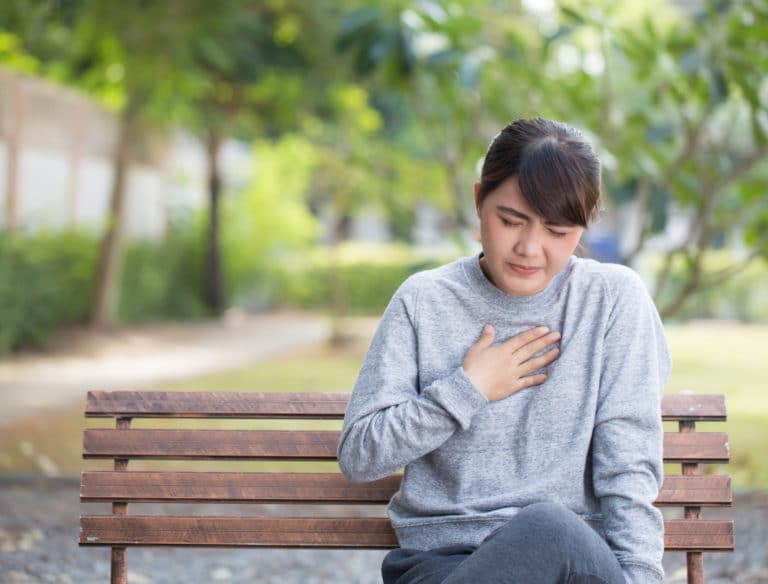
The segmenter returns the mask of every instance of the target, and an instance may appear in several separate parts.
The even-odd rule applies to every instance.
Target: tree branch
[[[713,184],[713,190],[717,192],[721,192],[728,186],[745,175],[759,162],[763,159],[768,157],[768,143],[761,148],[753,152],[751,155],[744,158],[730,171]]]
[[[642,219],[641,230],[635,246],[622,260],[623,264],[631,265],[637,256],[644,247],[650,233],[652,222],[650,216],[650,182],[644,175],[640,180],[636,192],[636,199],[639,204],[639,209]]]
[[[707,277],[706,282],[701,285],[701,288],[709,288],[713,286],[719,285],[727,281],[747,269],[750,264],[756,259],[762,255],[760,252],[754,251],[741,263],[717,271],[711,274]]]

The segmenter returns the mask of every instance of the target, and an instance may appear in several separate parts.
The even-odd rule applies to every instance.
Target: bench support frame
[[[127,584],[127,551],[126,547],[111,547],[111,584]],[[128,515],[128,502],[112,502],[112,511],[113,515]],[[116,430],[126,430],[130,429],[132,418],[126,417],[116,417]],[[114,470],[120,472],[124,472],[128,470],[129,459],[125,458],[116,458],[114,462]]]

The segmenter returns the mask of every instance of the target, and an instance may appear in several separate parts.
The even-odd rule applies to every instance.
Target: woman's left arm
[[[653,506],[663,479],[663,433],[660,410],[661,397],[671,369],[671,359],[661,320],[641,278],[628,268],[617,268],[616,278],[609,279],[612,307],[604,340],[600,390],[592,443],[593,481],[595,494],[600,501],[606,538],[622,567],[628,584],[655,583],[663,581],[663,519],[658,509]]]

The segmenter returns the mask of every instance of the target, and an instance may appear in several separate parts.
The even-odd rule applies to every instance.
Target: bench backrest
[[[399,474],[372,483],[352,484],[337,472],[326,473],[235,471],[127,470],[131,460],[336,461],[338,430],[212,429],[188,428],[193,422],[183,422],[184,428],[130,428],[133,418],[283,419],[290,427],[295,419],[342,420],[348,399],[348,393],[290,393],[97,391],[88,393],[86,417],[112,417],[117,421],[114,429],[89,428],[84,431],[84,459],[114,459],[114,471],[84,471],[81,476],[81,501],[113,503],[113,515],[85,515],[81,517],[80,545],[87,546],[109,546],[113,548],[113,582],[125,582],[125,546],[185,546],[340,548],[392,548],[398,544],[387,517],[362,512],[338,517],[278,517],[141,516],[128,514],[128,502],[173,502],[367,504],[385,505],[401,484]],[[664,433],[664,461],[682,464],[682,474],[667,476],[655,505],[682,507],[682,518],[665,520],[665,550],[688,552],[689,582],[703,582],[702,552],[734,549],[733,522],[701,520],[701,507],[730,505],[733,500],[729,475],[699,475],[699,464],[729,462],[728,438],[725,433],[695,432],[695,421],[723,421],[726,417],[723,395],[675,394],[663,397],[662,419],[678,422],[679,431]]]

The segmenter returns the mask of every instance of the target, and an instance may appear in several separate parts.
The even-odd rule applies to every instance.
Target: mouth
[[[529,276],[534,274],[538,272],[540,268],[533,266],[525,266],[517,264],[508,263],[508,265],[511,269],[517,273],[522,275]]]

